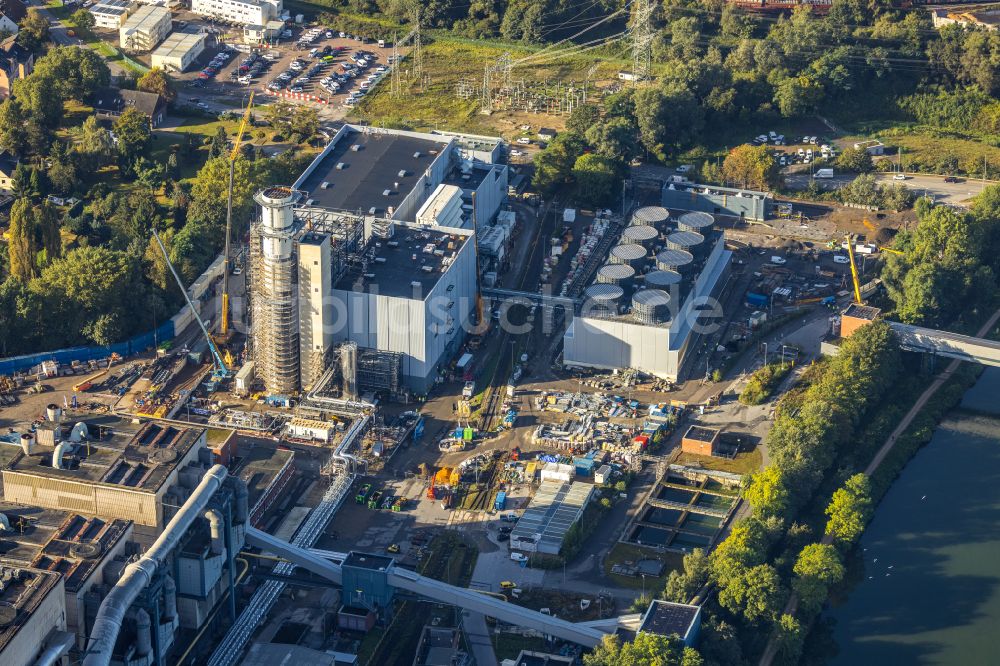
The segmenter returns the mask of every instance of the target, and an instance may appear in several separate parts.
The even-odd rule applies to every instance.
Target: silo
[[[603,266],[598,270],[596,279],[597,283],[625,286],[635,277],[635,270],[630,266],[626,264],[609,264]]]
[[[714,216],[706,212],[693,211],[682,214],[677,220],[677,226],[680,231],[687,231],[698,232],[704,234],[706,229],[711,229],[714,225],[715,221]]]
[[[656,264],[658,269],[664,271],[676,271],[692,263],[694,258],[690,252],[683,250],[671,249],[667,249],[660,252],[656,255]]]
[[[609,258],[609,263],[627,264],[634,268],[640,265],[647,255],[646,249],[641,245],[629,243],[624,243],[612,248]]]
[[[622,235],[622,242],[629,244],[638,244],[648,248],[658,239],[659,234],[654,226],[633,225],[625,229]]]
[[[658,289],[669,290],[672,286],[680,283],[682,279],[681,274],[673,270],[655,270],[645,274],[645,284],[648,289]]]
[[[702,234],[691,231],[677,231],[667,236],[667,247],[670,249],[687,251],[695,253],[704,242],[705,238]]]
[[[653,325],[670,320],[670,295],[665,291],[657,289],[645,289],[635,293],[632,298],[632,315],[639,324]]]
[[[648,206],[636,210],[632,216],[632,225],[655,226],[660,226],[665,224],[669,219],[669,211],[663,207],[655,206]]]
[[[592,285],[585,290],[584,295],[584,313],[593,315],[610,314],[617,314],[619,302],[624,294],[624,290],[619,285],[605,284],[598,283]]]

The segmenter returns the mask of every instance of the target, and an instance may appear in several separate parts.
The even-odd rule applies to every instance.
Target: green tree
[[[115,121],[113,126],[118,142],[118,151],[122,158],[122,163],[131,167],[138,158],[144,154],[152,138],[148,117],[144,113],[133,107],[129,107]]]
[[[739,187],[751,189],[765,190],[775,182],[777,174],[777,164],[767,145],[753,146],[749,144],[744,144],[733,149],[726,157],[723,163],[722,170],[725,180]]]
[[[848,171],[861,174],[870,172],[875,169],[871,156],[866,150],[849,147],[838,155],[835,162],[838,167]]]
[[[74,46],[53,48],[37,61],[30,79],[38,81],[48,95],[54,95],[59,104],[61,113],[61,102],[71,99],[83,101],[87,99],[99,90],[108,86],[110,82],[110,70],[102,57],[91,49]]]
[[[785,78],[779,82],[774,91],[774,100],[781,114],[786,117],[793,117],[803,115],[813,108],[818,92],[814,83],[805,76]]]
[[[638,153],[637,128],[629,118],[613,117],[604,122],[598,122],[590,126],[585,132],[586,140],[594,149],[601,156],[621,162],[628,162]]]
[[[37,270],[35,262],[35,217],[29,199],[21,197],[15,200],[11,207],[8,234],[8,252],[11,275],[25,283],[37,274]]]
[[[115,147],[107,130],[99,122],[95,116],[91,115],[87,117],[82,126],[80,140],[76,148],[89,159],[92,167],[96,169],[107,165],[114,155]]]
[[[789,510],[789,492],[786,486],[783,471],[775,464],[770,464],[759,472],[752,474],[744,495],[753,508],[756,515],[764,517],[769,516],[783,517]]]
[[[25,116],[19,101],[13,98],[9,98],[0,103],[0,151],[5,151],[19,157],[25,154],[29,143],[23,131]]]
[[[93,14],[85,9],[78,9],[71,14],[70,21],[78,27],[84,30],[89,30],[93,28],[95,21]]]
[[[38,8],[29,7],[26,16],[20,21],[17,37],[18,44],[30,50],[36,50],[40,47],[42,43],[48,39],[49,27],[49,21]]]
[[[315,135],[319,128],[319,121],[317,109],[307,106],[297,106],[291,117],[289,128],[292,134],[298,137],[300,143],[309,141]]]
[[[798,664],[806,636],[806,632],[799,621],[792,615],[782,614],[778,620],[776,630],[776,636],[779,647],[778,655],[781,663],[790,664]]]
[[[226,155],[228,152],[228,136],[224,127],[221,124],[217,129],[211,140],[209,147],[209,152],[208,156],[210,160],[217,157]]]
[[[583,656],[584,666],[628,666],[677,664],[681,666],[700,666],[704,663],[697,651],[685,647],[676,635],[669,637],[647,632],[638,632],[633,641],[623,642],[614,634],[605,636],[603,642],[590,653]]]
[[[684,555],[682,571],[672,570],[668,576],[663,595],[666,600],[678,603],[689,603],[696,593],[708,582],[711,572],[710,562],[704,550],[696,548],[690,553]]]
[[[175,102],[177,95],[173,82],[170,77],[162,68],[154,67],[142,75],[137,81],[136,85],[138,90],[158,94],[168,103]]]
[[[800,553],[793,568],[795,576],[792,586],[803,607],[813,612],[817,611],[826,599],[830,588],[840,583],[843,579],[845,570],[838,552],[832,545],[813,543],[805,546]]]
[[[606,206],[613,200],[618,179],[617,164],[609,158],[591,153],[580,156],[574,164],[572,173],[577,185],[577,195],[580,200],[592,206]]]
[[[579,135],[583,135],[600,121],[600,109],[598,105],[591,103],[577,105],[570,114],[566,122],[566,129]]]
[[[584,146],[581,136],[569,132],[562,132],[545,149],[534,156],[535,173],[533,179],[533,185],[539,190],[546,193],[550,193],[563,186],[572,182],[573,176],[573,169],[577,160],[583,153]]]
[[[756,624],[761,621],[770,622],[775,620],[783,602],[785,593],[782,588],[780,576],[770,564],[760,564],[747,570],[740,576],[731,581],[726,587],[720,589],[718,597],[719,603],[730,612],[742,616],[749,624]]]
[[[826,533],[832,536],[838,544],[848,547],[856,542],[863,532],[873,510],[870,483],[866,475],[858,473],[850,477],[843,486],[835,491],[825,512],[829,519],[826,528]]]
[[[658,88],[643,88],[635,94],[635,116],[641,143],[647,150],[661,160],[666,160],[670,154],[677,150],[688,146],[701,130],[704,122],[704,113],[693,94],[682,86],[671,83]]]

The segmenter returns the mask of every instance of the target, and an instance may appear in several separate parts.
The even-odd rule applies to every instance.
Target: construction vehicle
[[[154,226],[153,235],[160,249],[171,272],[174,277],[187,304],[191,309],[195,319],[202,331],[206,339],[214,361],[214,370],[210,381],[215,384],[226,379],[230,376],[230,370],[224,361],[213,339],[189,297],[187,289],[169,258],[169,255]]]
[[[853,238],[847,234],[847,248],[851,271],[855,303],[862,304],[861,292],[856,260],[854,250],[854,245]]]
[[[378,510],[380,506],[381,499],[383,494],[381,490],[376,490],[371,496],[368,502],[367,507],[373,510]]]
[[[221,337],[224,341],[229,333],[229,302],[230,298],[229,289],[229,280],[231,253],[232,214],[235,161],[239,154],[241,147],[241,142],[246,130],[250,118],[253,100],[253,91],[250,96],[239,127],[229,159],[229,169],[226,225],[224,251],[224,258],[222,282],[223,289],[222,300],[222,308],[219,331]],[[227,360],[232,363],[231,357]]]
[[[903,255],[904,253],[902,251],[890,248],[879,246],[878,251],[885,252],[897,255]]]
[[[356,503],[363,505],[367,503],[368,496],[372,489],[372,484],[365,484],[358,493],[355,498]]]
[[[112,353],[108,360],[107,367],[73,386],[73,392],[84,392],[89,390],[102,379],[101,378],[108,374],[113,364],[121,359],[120,355],[116,353]]]

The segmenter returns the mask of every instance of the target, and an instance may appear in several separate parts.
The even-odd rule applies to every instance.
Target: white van
[[[770,257],[770,263],[777,265],[783,265],[787,263],[786,259],[782,257],[775,255]]]

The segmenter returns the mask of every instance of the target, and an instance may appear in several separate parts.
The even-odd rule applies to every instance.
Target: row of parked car
[[[206,82],[214,77],[228,61],[230,57],[230,53],[227,51],[220,51],[201,72],[198,77],[198,81]]]

